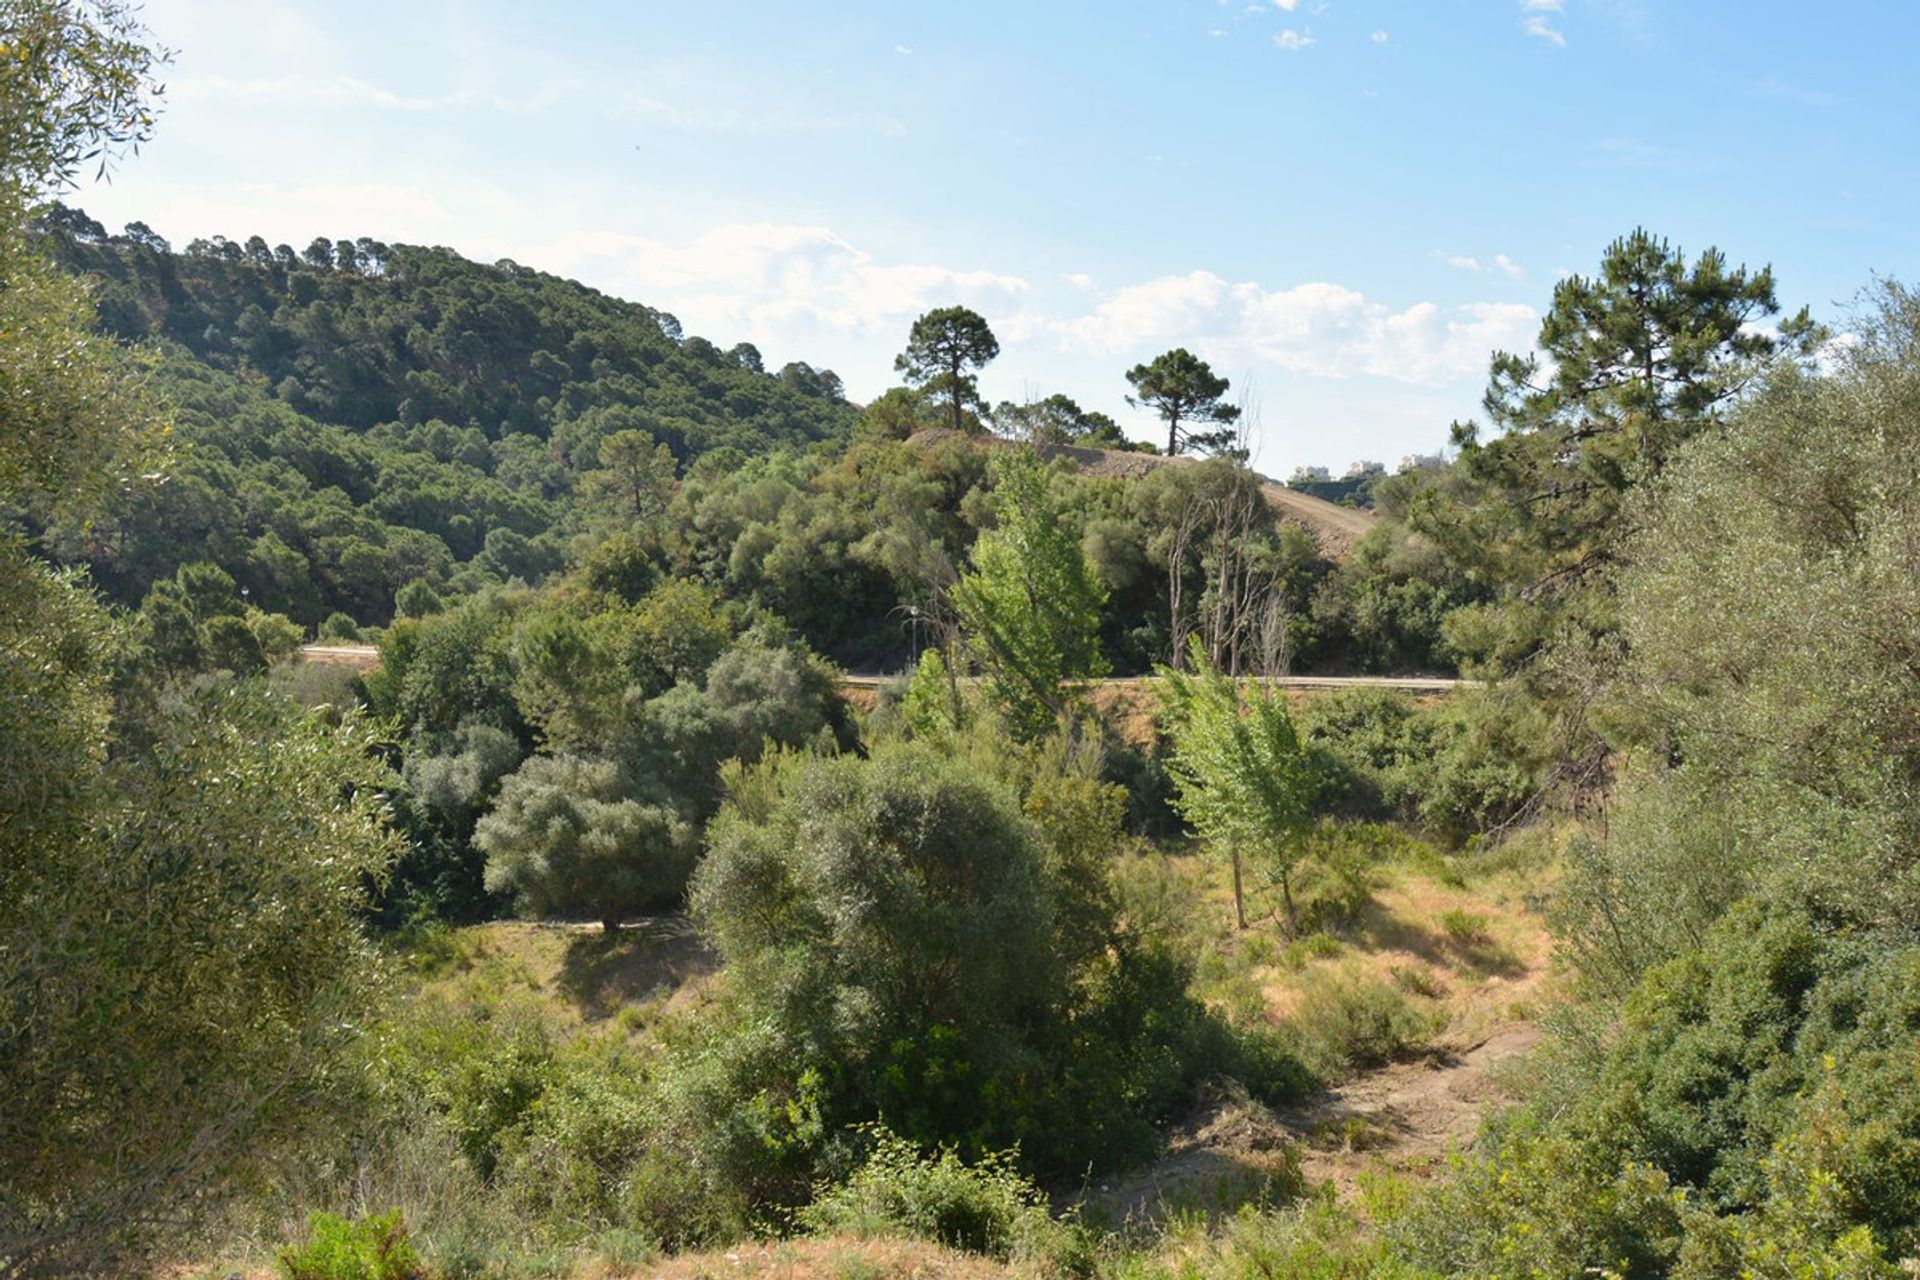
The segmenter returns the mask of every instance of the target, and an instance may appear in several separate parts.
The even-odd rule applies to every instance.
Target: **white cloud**
[[[1553,18],[1564,14],[1564,0],[1520,0],[1523,29],[1527,35],[1544,40],[1556,46],[1564,47],[1567,43],[1564,34],[1552,25]]]
[[[538,260],[543,269],[592,279],[620,295],[655,302],[676,312],[691,330],[741,336],[785,347],[819,333],[892,336],[902,321],[934,305],[960,301],[996,313],[1029,290],[1028,282],[1016,275],[927,264],[882,262],[824,227],[759,223],[722,225],[679,243],[618,233],[588,232],[563,237],[544,247]]]
[[[1316,39],[1309,33],[1303,33],[1292,28],[1286,28],[1273,37],[1274,45],[1290,52],[1297,52],[1315,43]]]
[[[1205,348],[1217,362],[1263,366],[1314,377],[1339,378],[1366,375],[1434,387],[1483,372],[1490,352],[1496,348],[1527,349],[1538,327],[1538,312],[1523,303],[1475,303],[1447,309],[1423,301],[1398,311],[1355,290],[1321,281],[1275,291],[1252,282],[1233,284],[1208,271],[1197,271],[1116,289],[1090,313],[1065,326],[1069,339],[1099,355],[1147,351],[1173,341]]]
[[[1378,44],[1385,44],[1389,42],[1389,33],[1383,29],[1376,29],[1371,34],[1370,38],[1373,43]]]
[[[1843,331],[1833,335],[1822,344],[1815,353],[1816,364],[1822,374],[1831,376],[1843,370],[1854,351],[1860,346],[1862,339],[1857,332]]]
[[[1490,260],[1484,261],[1476,256],[1450,253],[1442,250],[1435,250],[1433,256],[1452,268],[1472,272],[1480,272],[1490,268],[1514,279],[1522,278],[1526,272],[1522,266],[1504,253],[1495,254]]]
[[[914,51],[912,47],[904,44],[896,44],[892,50],[897,54],[911,56]]]
[[[1274,0],[1276,7],[1283,11],[1291,13],[1297,9],[1299,0]]]

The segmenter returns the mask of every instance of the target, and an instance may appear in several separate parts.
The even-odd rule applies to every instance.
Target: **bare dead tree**
[[[1285,676],[1289,673],[1292,655],[1291,612],[1282,575],[1277,569],[1266,576],[1253,615],[1254,674],[1271,679]]]
[[[1170,662],[1174,670],[1183,670],[1190,637],[1194,629],[1190,603],[1186,597],[1185,581],[1188,558],[1208,516],[1207,507],[1198,494],[1189,493],[1171,530],[1167,551],[1169,622],[1171,646]]]

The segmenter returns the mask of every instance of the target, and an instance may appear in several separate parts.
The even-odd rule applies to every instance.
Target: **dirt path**
[[[1374,526],[1378,518],[1372,510],[1341,506],[1277,483],[1266,483],[1261,487],[1266,500],[1277,510],[1305,526],[1314,537],[1323,554],[1334,560],[1344,559],[1357,541]]]
[[[1500,1027],[1476,1045],[1458,1050],[1437,1050],[1427,1057],[1367,1073],[1278,1118],[1301,1145],[1302,1169],[1312,1183],[1331,1181],[1342,1197],[1352,1195],[1361,1171],[1384,1164],[1401,1172],[1424,1172],[1452,1152],[1471,1149],[1484,1113],[1512,1099],[1502,1088],[1501,1069],[1530,1050],[1541,1040],[1541,1029],[1527,1022]]]
[[[1497,1030],[1480,1043],[1456,1051],[1438,1050],[1418,1060],[1394,1064],[1362,1075],[1299,1106],[1276,1114],[1240,1099],[1219,1103],[1173,1136],[1164,1155],[1148,1168],[1068,1197],[1095,1221],[1114,1226],[1163,1218],[1173,1210],[1216,1211],[1261,1196],[1263,1184],[1283,1177],[1291,1149],[1310,1188],[1329,1182],[1340,1199],[1354,1199],[1363,1172],[1382,1169],[1419,1176],[1437,1170],[1448,1153],[1470,1151],[1485,1112],[1511,1100],[1502,1088],[1501,1069],[1537,1044],[1542,1034],[1532,1023],[1514,1023]]]

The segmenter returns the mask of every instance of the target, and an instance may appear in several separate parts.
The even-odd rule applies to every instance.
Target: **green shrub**
[[[1464,944],[1485,942],[1490,938],[1486,918],[1480,914],[1456,907],[1446,910],[1439,918],[1442,929],[1450,940]]]
[[[279,1270],[286,1280],[417,1280],[425,1274],[398,1209],[353,1221],[321,1211],[311,1217],[307,1242],[282,1249],[278,1260]]]
[[[1349,973],[1322,974],[1307,984],[1288,1026],[1299,1047],[1300,1056],[1324,1079],[1337,1079],[1354,1070],[1383,1065],[1423,1049],[1436,1028],[1434,1015],[1418,1008],[1394,985]]]
[[[929,1156],[881,1126],[867,1130],[874,1147],[866,1162],[843,1184],[817,1188],[815,1201],[798,1212],[795,1220],[802,1229],[818,1235],[904,1236],[1005,1260],[1038,1248],[1054,1226],[1038,1189],[1016,1171],[1014,1152],[988,1153],[971,1165],[947,1147]]]
[[[1400,817],[1456,845],[1511,820],[1539,789],[1546,753],[1546,725],[1539,708],[1515,696],[1490,691],[1459,693],[1436,707],[1422,709],[1404,694],[1378,689],[1349,689],[1312,701],[1303,716],[1309,739],[1328,760],[1335,783],[1330,795],[1352,817]]]

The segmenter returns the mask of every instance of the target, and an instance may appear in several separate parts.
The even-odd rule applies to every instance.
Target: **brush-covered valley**
[[[140,221],[111,229],[84,211],[96,175],[145,164],[167,58],[136,10],[110,0],[5,0],[0,91],[0,1278],[150,1276],[176,1280],[624,1280],[1249,1280],[1278,1277],[1912,1280],[1920,1245],[1920,294],[1881,276],[1835,322],[1816,318],[1769,268],[1631,228],[1559,279],[1528,351],[1488,351],[1484,409],[1437,455],[1276,478],[1256,469],[1263,403],[1186,339],[1109,376],[1132,425],[1045,387],[994,403],[980,390],[1001,323],[958,301],[925,308],[889,339],[896,383],[858,404],[831,369],[696,335],[673,314],[529,265],[363,236],[280,245],[235,226],[177,246]]]

